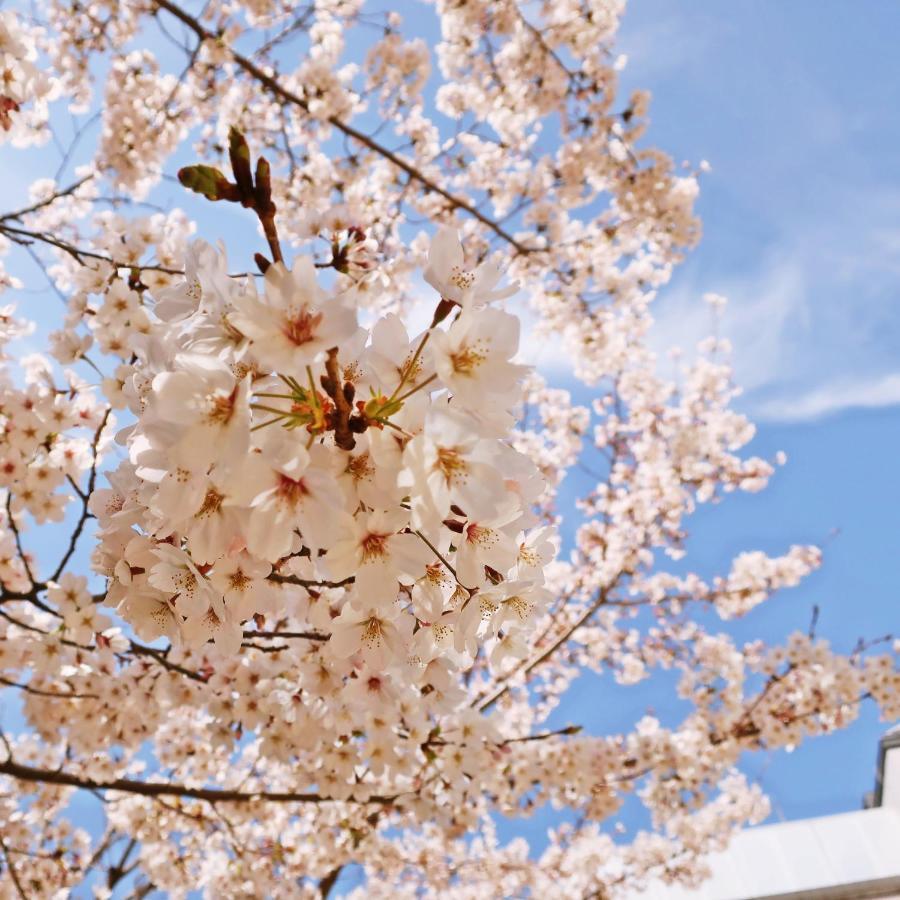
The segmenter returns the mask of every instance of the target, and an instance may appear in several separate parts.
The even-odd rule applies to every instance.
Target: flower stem
[[[250,409],[270,412],[285,417],[289,416],[288,412],[284,410],[260,404],[252,404]]]
[[[307,364],[306,369],[309,384],[309,388],[312,398],[314,406],[320,410],[321,406],[318,393],[315,387],[315,383],[313,373],[311,367]]]
[[[288,417],[284,415],[281,415],[251,427],[250,432],[255,431],[263,428],[272,424],[275,424]]]
[[[402,395],[395,398],[395,402],[401,402],[414,394],[426,386],[437,378],[437,373],[430,375],[430,377]]]
[[[453,575],[459,585],[459,583],[455,569],[437,549],[419,530],[415,530],[414,532],[429,548],[436,556],[439,560]],[[462,585],[460,586],[471,593],[470,589]]]
[[[430,336],[431,328],[424,334],[410,362],[404,368],[400,381],[388,401],[387,405],[396,399],[397,395],[414,371],[417,362]]]

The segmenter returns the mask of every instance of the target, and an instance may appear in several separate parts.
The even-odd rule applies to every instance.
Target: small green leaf
[[[232,201],[240,201],[240,193],[236,184],[231,183],[221,171],[213,167],[202,165],[195,165],[179,169],[178,178],[181,184],[187,188],[204,196],[211,201],[227,200]]]

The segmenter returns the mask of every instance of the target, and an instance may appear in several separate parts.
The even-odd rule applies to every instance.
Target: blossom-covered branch
[[[0,894],[47,897],[89,889],[105,897],[133,882],[133,895],[318,897],[336,891],[350,865],[363,874],[349,897],[620,896],[658,879],[694,882],[733,830],[767,815],[766,798],[740,771],[743,753],[787,747],[847,725],[869,701],[888,719],[900,715],[900,675],[890,639],[836,651],[805,626],[782,643],[736,642],[727,626],[800,581],[823,561],[816,547],[741,553],[717,576],[690,571],[689,520],[698,505],[764,487],[779,463],[743,454],[754,428],[738,411],[725,342],[711,338],[668,378],[648,342],[654,299],[700,231],[693,209],[701,170],[681,169],[646,141],[647,94],[620,95],[615,40],[622,2],[435,2],[430,46],[392,13],[358,0],[207,2],[200,11],[167,0],[41,0],[26,14],[0,12],[0,136],[4,154],[56,138],[58,169],[0,212],[0,288],[17,302],[0,310],[0,684],[22,712],[0,735]],[[635,711],[621,734],[563,723],[570,686],[580,679],[614,679],[624,686],[674,672],[684,715],[677,722]],[[567,812],[543,851],[497,837],[496,816],[514,822],[549,803]],[[645,806],[649,825],[612,840],[604,826],[630,797]],[[563,388],[537,368],[546,347],[570,367]],[[52,304],[21,290],[29,273],[52,284]],[[104,827],[85,826],[81,804],[99,803]],[[21,339],[33,339],[58,312],[43,354]],[[67,146],[57,126],[65,106],[76,120]]]

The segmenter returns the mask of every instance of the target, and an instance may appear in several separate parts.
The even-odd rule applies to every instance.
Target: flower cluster
[[[16,385],[7,375],[0,382],[0,484],[8,493],[7,513],[17,518],[27,512],[38,524],[61,521],[71,497],[65,489],[67,481],[79,481],[92,465],[100,428],[109,416],[94,394],[84,389],[86,383],[72,373],[66,387],[55,386],[47,361],[34,356],[26,370],[25,386]],[[16,569],[15,554],[9,554],[9,565]]]
[[[297,613],[273,584],[287,580],[329,590],[325,653],[384,673],[397,665],[460,667],[488,641],[494,666],[525,653],[527,632],[547,601],[543,571],[557,550],[553,530],[538,524],[531,508],[545,487],[535,464],[509,444],[526,368],[512,361],[518,350],[519,320],[491,303],[511,292],[493,290],[501,274],[493,268],[467,272],[458,236],[445,227],[433,241],[425,277],[437,290],[433,320],[425,332],[411,337],[397,315],[381,316],[366,330],[359,326],[352,292],[325,289],[309,257],[268,266],[261,290],[252,279],[229,278],[224,258],[203,241],[192,244],[185,281],[161,292],[121,391],[137,421],[121,435],[130,457],[109,477],[113,487],[95,492],[90,505],[102,528],[95,560],[110,583],[107,599],[145,640],[162,636],[196,647],[212,639],[227,653],[238,651],[247,619]],[[133,319],[138,296],[116,281],[106,298]]]

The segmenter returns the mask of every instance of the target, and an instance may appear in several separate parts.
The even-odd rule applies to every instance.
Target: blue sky
[[[895,471],[900,432],[900,175],[900,60],[896,52],[900,4],[881,2],[718,0],[634,0],[625,17],[618,48],[629,56],[622,87],[652,90],[650,143],[694,164],[705,158],[713,167],[702,179],[699,212],[704,222],[704,239],[659,297],[654,340],[662,347],[676,340],[688,350],[710,330],[709,308],[699,298],[710,290],[730,297],[720,331],[733,339],[737,380],[748,388],[740,404],[760,425],[749,451],[770,457],[783,448],[790,459],[763,494],[736,496],[695,516],[690,562],[704,575],[724,571],[735,554],[752,548],[781,553],[792,543],[825,543],[824,567],[798,589],[785,593],[731,629],[742,638],[780,639],[793,629],[807,629],[814,603],[821,607],[818,632],[848,651],[858,638],[897,630],[900,575],[900,484]],[[773,818],[794,818],[855,808],[873,784],[877,738],[886,727],[869,707],[854,727],[807,744],[793,753],[751,758],[746,768],[773,797]],[[647,685],[624,692],[605,680],[577,688],[559,715],[597,729],[626,729],[642,703],[665,715],[667,698]],[[50,147],[37,152],[0,149],[3,209],[19,205],[30,177],[52,173],[56,156]],[[161,192],[234,239],[239,232],[229,210],[210,210],[167,187]],[[24,306],[58,312],[58,300],[46,291],[14,297]],[[35,285],[34,269],[22,259],[9,267]],[[538,816],[525,830],[537,839],[548,821]]]

